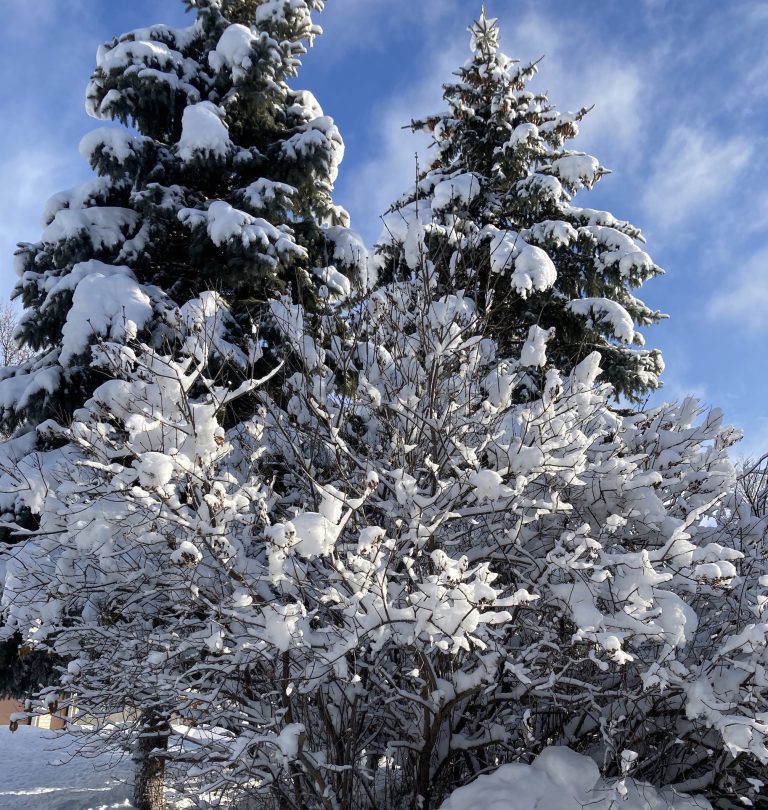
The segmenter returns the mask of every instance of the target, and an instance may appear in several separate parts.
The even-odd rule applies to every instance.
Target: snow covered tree
[[[34,429],[50,418],[65,426],[110,371],[92,362],[92,346],[100,340],[129,343],[138,337],[155,349],[171,355],[178,351],[177,306],[212,288],[230,303],[221,315],[219,348],[210,353],[211,375],[235,383],[253,372],[261,375],[273,366],[274,331],[265,302],[276,293],[286,293],[311,309],[349,287],[349,278],[365,271],[366,253],[358,238],[347,229],[347,214],[331,201],[332,185],[344,151],[341,136],[310,93],[290,88],[306,46],[319,32],[310,13],[323,7],[322,0],[201,0],[186,4],[197,16],[192,26],[178,29],[157,25],[123,34],[99,49],[96,68],[87,91],[87,109],[94,117],[123,124],[98,129],[84,137],[80,151],[96,171],[94,180],[51,197],[44,212],[45,228],[38,243],[21,245],[15,257],[19,280],[15,293],[26,308],[17,332],[22,349],[36,354],[0,369],[0,431],[17,435],[0,450],[0,469],[12,471],[26,454],[58,443],[57,436]],[[0,511],[27,528],[35,528],[37,506],[18,493],[0,492]],[[7,527],[0,526],[0,542],[11,539]]]
[[[443,91],[449,110],[411,123],[414,129],[431,134],[435,153],[414,189],[393,205],[376,250],[382,281],[397,278],[408,272],[408,259],[399,247],[408,224],[418,217],[429,235],[443,292],[464,289],[488,313],[493,334],[505,348],[522,346],[531,324],[556,331],[549,345],[549,357],[556,367],[567,373],[593,351],[601,351],[603,376],[618,394],[636,402],[656,387],[663,364],[660,351],[643,349],[644,338],[637,328],[654,324],[662,317],[630,292],[661,271],[641,247],[641,231],[607,212],[578,207],[572,201],[575,193],[592,187],[607,171],[590,155],[565,148],[565,143],[577,135],[579,121],[589,110],[560,114],[546,98],[526,88],[538,66],[517,64],[499,50],[499,24],[484,13],[470,29],[472,56]]]
[[[414,221],[406,235],[413,273],[367,294],[339,323],[334,311],[311,318],[286,296],[268,305],[294,369],[276,391],[247,381],[235,389],[206,376],[228,320],[221,296],[211,292],[182,306],[176,319],[180,357],[165,356],[146,344],[99,343],[93,358],[111,373],[68,427],[49,423],[38,428],[58,435],[61,447],[28,455],[3,485],[40,502],[41,525],[8,562],[3,610],[31,646],[55,651],[70,661],[61,683],[43,697],[57,706],[68,692],[98,734],[131,749],[140,764],[138,784],[158,788],[165,762],[175,785],[198,805],[254,799],[266,808],[436,808],[456,789],[503,762],[526,762],[555,743],[593,757],[620,798],[629,776],[660,786],[671,783],[718,798],[735,789],[747,797],[759,763],[768,761],[763,717],[765,628],[751,618],[763,604],[754,525],[742,520],[724,532],[735,476],[726,451],[736,437],[716,412],[702,415],[693,400],[623,417],[610,407],[611,387],[598,382],[600,356],[592,353],[566,376],[547,365],[548,332],[533,325],[519,354],[502,356],[480,308],[465,294],[442,295],[424,228]],[[261,405],[251,418],[228,428],[220,421],[229,401],[257,387]],[[530,376],[547,368],[540,396],[530,396]],[[125,710],[124,723],[105,723],[118,710]]]
[[[12,305],[5,305],[0,310],[0,366],[9,366],[16,365],[29,359],[31,353],[29,349],[20,345],[16,337],[16,332],[18,325],[18,316]]]
[[[94,181],[54,196],[45,208],[45,229],[38,243],[21,245],[16,258],[20,280],[16,290],[26,310],[19,330],[21,343],[41,353],[32,363],[0,371],[0,406],[5,427],[63,418],[88,398],[101,377],[90,367],[90,345],[99,338],[124,339],[138,334],[159,348],[171,332],[166,321],[175,311],[174,301],[183,302],[214,288],[231,303],[228,331],[238,351],[218,362],[237,367],[256,352],[269,349],[270,326],[262,323],[265,302],[272,294],[287,291],[311,310],[316,297],[344,291],[366,255],[359,242],[346,228],[347,214],[332,203],[331,189],[344,150],[340,134],[310,93],[289,88],[306,45],[319,31],[310,13],[323,7],[323,0],[187,0],[197,19],[190,27],[178,29],[157,25],[124,34],[98,49],[97,66],[87,90],[87,108],[91,116],[124,124],[95,130],[82,139],[81,152],[97,172]]]
[[[249,379],[233,392],[204,376],[210,354],[219,348],[226,309],[217,294],[210,293],[183,306],[179,313],[179,336],[184,342],[183,356],[177,360],[142,344],[103,343],[94,352],[94,362],[112,378],[100,385],[66,428],[49,420],[43,429],[61,441],[62,447],[30,454],[20,461],[14,481],[21,497],[39,497],[40,528],[8,559],[4,596],[8,628],[22,632],[29,647],[51,653],[67,662],[60,684],[42,693],[44,706],[70,706],[91,725],[82,731],[85,747],[112,743],[131,753],[137,764],[133,804],[139,810],[162,808],[166,760],[182,762],[196,757],[182,745],[180,752],[168,752],[171,718],[194,718],[207,693],[225,687],[225,680],[206,681],[205,659],[220,652],[222,639],[217,622],[242,597],[243,551],[251,527],[258,523],[266,489],[251,481],[243,488],[220,464],[232,451],[218,420],[228,402],[251,391],[260,383]]]
[[[186,4],[197,14],[193,25],[179,30],[160,25],[127,33],[102,47],[86,97],[93,117],[121,122],[125,128],[102,128],[84,137],[80,150],[97,173],[92,182],[54,196],[46,206],[44,231],[38,243],[21,245],[16,258],[20,280],[16,290],[26,309],[19,331],[22,346],[36,350],[36,356],[0,370],[0,422],[16,435],[2,446],[0,465],[4,479],[0,505],[6,517],[0,540],[16,540],[12,530],[34,531],[47,521],[40,495],[41,461],[66,441],[73,414],[116,369],[94,360],[93,348],[102,343],[134,345],[138,338],[170,363],[184,350],[177,307],[212,286],[231,303],[218,308],[216,338],[206,357],[209,375],[231,383],[273,367],[274,329],[265,320],[267,299],[286,292],[311,310],[315,304],[349,288],[348,277],[365,270],[365,250],[347,227],[347,214],[332,203],[331,189],[344,148],[338,131],[310,93],[289,88],[305,46],[320,32],[309,14],[322,8],[322,0],[212,1]],[[139,736],[152,750],[165,733],[168,711],[164,692],[150,678],[143,689],[138,671],[123,666],[122,679],[99,704],[85,702],[95,718],[103,707],[134,707]],[[49,646],[31,643],[26,626],[27,644],[17,653],[17,635],[3,649],[14,665],[3,669],[3,690],[15,693],[40,686],[56,659],[40,656]],[[148,757],[137,781],[137,808],[156,804],[162,757]],[[25,552],[37,547],[26,541],[8,553],[12,559],[31,559]],[[133,573],[126,567],[110,574],[129,589]],[[85,607],[69,603],[64,610],[65,622]],[[24,626],[13,621],[3,631],[7,637]],[[115,669],[104,665],[104,676],[115,676]],[[14,601],[12,582],[6,604]]]

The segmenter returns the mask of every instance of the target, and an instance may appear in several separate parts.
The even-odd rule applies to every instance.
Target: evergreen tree
[[[11,474],[26,454],[55,447],[61,434],[44,429],[48,419],[65,426],[111,371],[93,351],[99,342],[130,343],[137,339],[172,356],[183,348],[178,338],[179,306],[212,288],[229,302],[217,310],[216,340],[208,356],[209,374],[231,381],[274,368],[276,331],[266,301],[277,293],[302,302],[309,311],[350,290],[350,277],[365,273],[366,251],[348,227],[348,215],[331,200],[332,187],[343,152],[343,139],[310,92],[291,89],[288,82],[296,76],[305,47],[320,32],[310,14],[323,8],[322,0],[190,0],[186,4],[197,19],[186,29],[157,25],[121,35],[99,49],[96,69],[87,90],[87,109],[92,116],[121,124],[97,129],[84,137],[80,149],[95,171],[94,180],[51,197],[44,212],[45,228],[38,243],[20,245],[15,260],[20,279],[14,293],[26,308],[16,333],[22,347],[37,352],[24,362],[0,368],[0,430],[15,435],[0,451],[0,470]],[[0,540],[9,541],[11,525],[35,528],[38,507],[24,483],[0,488],[0,509],[10,520],[0,527]],[[15,690],[21,681],[7,668],[0,677],[0,689]]]
[[[418,217],[429,235],[431,254],[438,270],[440,287],[445,293],[462,288],[489,312],[491,329],[503,347],[521,346],[533,324],[556,333],[549,345],[549,356],[554,365],[567,373],[594,350],[600,350],[604,378],[618,394],[636,402],[657,386],[663,362],[659,351],[643,349],[644,339],[636,327],[655,324],[661,317],[630,292],[661,271],[638,244],[642,239],[639,229],[604,212],[575,206],[571,200],[578,191],[590,188],[607,172],[594,157],[563,146],[578,133],[578,123],[589,110],[564,114],[526,87],[538,67],[516,63],[500,51],[498,23],[484,14],[470,29],[472,56],[443,90],[448,111],[413,122],[413,129],[431,134],[435,153],[416,186],[392,207],[376,252],[383,282],[407,274],[411,268],[401,245],[408,223]]]
[[[0,406],[5,427],[39,424],[49,417],[64,421],[90,394],[100,378],[91,366],[90,345],[98,338],[124,340],[138,335],[159,347],[169,338],[177,307],[207,289],[217,289],[232,305],[219,362],[241,367],[258,358],[271,334],[270,325],[261,323],[267,298],[284,291],[313,309],[317,298],[349,290],[347,275],[364,266],[365,253],[358,239],[346,229],[348,215],[331,201],[331,189],[344,148],[338,130],[309,92],[290,89],[287,82],[296,75],[304,45],[320,32],[309,16],[324,5],[321,0],[186,0],[197,17],[193,25],[180,29],[157,25],[123,34],[99,49],[97,66],[87,91],[87,110],[95,118],[117,121],[125,126],[96,129],[82,140],[81,151],[97,173],[94,181],[54,196],[45,208],[45,227],[39,243],[20,245],[16,261],[20,279],[15,292],[26,309],[19,331],[20,342],[42,353],[31,363],[0,371]]]

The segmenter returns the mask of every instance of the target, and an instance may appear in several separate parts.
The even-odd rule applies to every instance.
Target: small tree
[[[402,238],[410,223],[419,218],[427,233],[441,291],[465,290],[488,315],[491,331],[505,351],[519,351],[532,325],[556,330],[548,351],[552,364],[567,373],[596,349],[601,352],[603,376],[617,395],[636,401],[658,386],[663,364],[660,351],[643,349],[644,338],[637,328],[657,323],[662,316],[634,296],[631,290],[661,272],[641,246],[640,230],[606,212],[573,205],[575,193],[591,188],[607,172],[594,157],[563,146],[578,134],[578,123],[588,110],[560,114],[543,95],[534,94],[525,87],[537,70],[536,64],[522,66],[500,52],[498,23],[484,14],[471,28],[471,57],[443,91],[449,110],[414,122],[411,127],[433,136],[434,157],[414,188],[393,205],[376,251],[382,282],[404,276],[411,264]]]
[[[6,305],[0,309],[0,366],[10,366],[17,365],[29,359],[31,351],[20,344],[16,336],[18,325],[18,315],[12,306]]]
[[[750,507],[755,517],[763,518],[768,516],[768,455],[764,455],[758,458],[746,458],[740,464],[738,472],[738,486],[739,490]]]

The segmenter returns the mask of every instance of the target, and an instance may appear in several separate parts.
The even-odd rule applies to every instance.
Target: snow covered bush
[[[727,716],[701,714],[696,694],[719,660],[700,618],[722,608],[742,553],[712,541],[710,522],[735,481],[726,450],[736,437],[717,413],[701,415],[693,401],[623,417],[608,406],[612,390],[598,383],[600,355],[590,355],[566,377],[546,364],[547,333],[533,326],[518,358],[501,358],[475,303],[461,294],[440,296],[424,233],[417,221],[405,234],[414,265],[410,279],[381,287],[348,317],[349,333],[332,337],[323,348],[306,329],[300,308],[279,304],[287,342],[305,367],[288,380],[285,413],[269,402],[264,434],[279,499],[265,541],[274,598],[292,617],[290,639],[280,639],[291,693],[281,709],[304,729],[300,748],[320,807],[328,791],[344,806],[434,806],[449,789],[503,761],[524,759],[553,743],[588,752],[617,774],[625,749],[641,752],[634,769],[642,779],[679,781],[704,766],[700,758],[669,759],[678,720],[711,730],[730,746],[735,726],[755,740],[744,748],[762,758],[760,723],[750,718],[748,694],[736,691],[737,710]],[[544,377],[541,397],[524,397],[531,372]]]
[[[599,354],[591,355],[566,376],[546,364],[547,333],[533,326],[518,358],[501,356],[474,301],[460,294],[440,296],[423,231],[407,234],[420,261],[410,276],[365,295],[339,319],[334,307],[311,316],[285,297],[270,304],[292,370],[277,392],[247,380],[235,390],[207,376],[228,313],[213,292],[182,306],[175,319],[180,357],[165,356],[145,344],[100,343],[94,358],[110,375],[67,427],[46,422],[37,431],[58,437],[61,447],[28,455],[3,482],[40,515],[40,525],[8,560],[4,605],[9,629],[22,630],[29,646],[52,650],[69,661],[61,681],[43,700],[72,701],[103,737],[134,752],[142,795],[159,791],[165,761],[179,790],[199,803],[250,797],[294,808],[437,807],[457,788],[504,762],[527,762],[550,745],[566,745],[599,761],[606,776],[724,791],[722,767],[738,755],[765,761],[761,690],[750,683],[765,652],[765,626],[747,623],[732,589],[745,551],[723,541],[722,520],[735,477],[726,450],[735,437],[716,413],[702,415],[691,401],[625,417],[610,408],[611,387],[599,382]],[[221,416],[234,400],[256,390],[261,403],[252,417],[226,429]],[[526,395],[530,373],[544,375],[541,396]],[[755,771],[745,768],[737,785],[746,796]]]

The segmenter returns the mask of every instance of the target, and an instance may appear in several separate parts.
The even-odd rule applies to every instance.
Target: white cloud
[[[768,319],[765,315],[768,311],[768,247],[753,255],[739,267],[735,260],[727,271],[727,275],[716,295],[711,298],[708,307],[710,317],[735,323],[742,329],[754,334],[768,332]]]
[[[714,131],[701,127],[695,128],[689,125],[680,125],[670,131],[656,159],[643,196],[643,202],[647,216],[659,230],[669,230],[684,223],[706,208],[712,212],[725,205],[741,174],[748,164],[753,152],[753,144],[741,137],[722,137]]]
[[[391,48],[393,43],[414,29],[424,31],[424,37],[428,40],[436,27],[442,27],[446,21],[460,13],[466,17],[466,11],[457,0],[376,0],[332,0],[317,18],[325,33],[315,47],[322,51],[322,60],[326,67],[335,61],[358,51],[369,52],[374,51],[383,52]]]
[[[18,242],[36,240],[40,234],[40,216],[46,201],[53,193],[81,182],[92,174],[78,152],[77,145],[82,134],[94,125],[86,116],[83,102],[86,83],[95,64],[96,47],[121,31],[122,23],[116,30],[106,8],[99,10],[91,0],[3,0],[4,22],[4,46],[0,51],[0,75],[13,79],[0,97],[0,120],[6,124],[0,130],[0,300],[5,299],[16,281],[12,268],[12,255]],[[155,13],[171,19],[179,16],[180,4],[175,0],[151,0],[120,11],[124,23],[133,15],[137,25],[152,21]]]
[[[12,257],[18,242],[35,240],[39,238],[41,213],[47,199],[53,194],[77,182],[76,168],[86,174],[87,168],[77,154],[67,154],[59,144],[46,144],[39,140],[32,146],[19,147],[10,151],[12,157],[0,163],[0,210],[4,211],[0,224],[0,296],[5,300],[16,281],[12,269]]]
[[[653,83],[653,72],[647,63],[642,65],[615,44],[609,46],[602,40],[599,48],[595,48],[595,40],[588,30],[564,32],[563,25],[539,12],[529,12],[521,18],[505,15],[500,18],[504,48],[507,52],[526,61],[532,61],[545,56],[539,66],[540,72],[533,85],[545,89],[550,99],[561,110],[575,110],[584,107],[594,107],[580,124],[580,135],[573,148],[593,152],[605,165],[626,168],[626,163],[635,161],[645,142],[648,106],[643,102]]]
[[[731,449],[731,457],[737,461],[755,461],[763,456],[768,450],[768,417],[758,416],[748,422],[744,428],[739,427],[743,433],[743,439]]]
[[[653,334],[653,345],[661,349],[665,364],[665,370],[661,378],[662,387],[649,396],[649,407],[656,407],[664,403],[675,401],[679,402],[690,396],[705,404],[712,400],[712,392],[708,389],[707,382],[701,378],[697,367],[698,357],[696,351],[692,351],[690,345],[681,339],[682,330],[675,324],[666,324],[652,328],[647,335]]]

